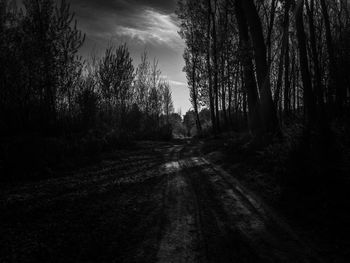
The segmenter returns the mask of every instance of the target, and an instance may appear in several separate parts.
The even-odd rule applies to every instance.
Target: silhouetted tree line
[[[186,44],[184,55],[186,63],[184,70],[187,75],[197,132],[202,133],[202,125],[199,114],[201,109],[206,108],[210,111],[212,131],[216,133],[223,130],[236,128],[246,122],[254,138],[270,138],[281,133],[281,126],[296,118],[302,119],[307,130],[313,127],[325,129],[329,119],[340,118],[349,107],[350,81],[348,72],[350,60],[349,46],[350,42],[349,2],[345,0],[269,0],[265,1],[243,0],[180,0],[177,13],[181,23],[180,33]]]
[[[62,168],[98,158],[100,154],[116,147],[130,145],[134,139],[168,139],[172,138],[173,124],[170,117],[173,113],[173,103],[169,83],[161,75],[157,60],[150,61],[144,52],[140,65],[135,68],[130,54],[126,45],[108,47],[100,58],[95,55],[85,59],[79,56],[79,50],[85,39],[85,35],[78,29],[76,21],[68,3],[63,0],[58,3],[53,0],[24,0],[20,8],[16,6],[16,1],[0,0],[0,175],[0,179],[24,177],[32,178],[34,173],[39,178],[50,175],[51,168]]]
[[[169,83],[162,77],[156,59],[151,63],[148,59],[146,53],[142,55],[142,63],[134,70],[133,62],[126,45],[108,47],[101,58],[94,56],[88,60],[83,60],[78,54],[79,48],[83,45],[85,36],[77,27],[77,23],[68,3],[63,0],[58,4],[52,0],[23,0],[23,8],[17,8],[15,1],[0,0],[0,7],[0,108],[0,129],[2,135],[10,135],[29,132],[43,135],[54,136],[85,132],[92,129],[102,129],[106,131],[113,131],[135,138],[145,137],[150,138],[171,137],[171,126],[169,122],[169,117],[173,110],[171,93]]]
[[[210,133],[218,136],[209,136],[207,146],[227,154],[217,157],[220,164],[230,162],[238,166],[233,175],[238,177],[243,163],[248,167],[241,177],[248,186],[259,192],[264,189],[268,192],[265,197],[282,208],[292,211],[288,214],[305,222],[311,214],[307,229],[331,230],[327,233],[343,233],[348,220],[346,214],[349,208],[347,193],[349,188],[350,124],[349,104],[350,92],[350,2],[346,0],[180,0],[177,12],[180,22],[180,33],[186,44],[184,55],[186,72],[193,110],[186,113],[184,120],[188,135],[198,134],[204,137]],[[250,178],[251,170],[255,167],[260,171]],[[337,234],[330,234],[332,244]],[[344,231],[344,237],[348,237],[348,231]],[[209,115],[203,119],[204,111]]]

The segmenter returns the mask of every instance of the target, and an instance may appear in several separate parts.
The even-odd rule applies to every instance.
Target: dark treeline
[[[172,135],[171,121],[174,117],[172,97],[169,84],[161,75],[157,60],[150,61],[146,52],[141,56],[141,63],[135,68],[126,45],[108,47],[100,58],[94,55],[84,60],[78,55],[79,48],[83,45],[85,36],[78,28],[72,12],[66,1],[40,0],[36,1],[24,0],[22,8],[17,8],[16,1],[0,0],[0,131],[1,139],[1,159],[6,161],[19,158],[21,150],[26,149],[24,156],[38,155],[39,166],[43,166],[40,159],[52,155],[52,162],[60,163],[58,155],[62,157],[73,151],[76,156],[90,151],[93,156],[102,148],[126,144],[135,139],[170,139]]]
[[[108,48],[101,58],[92,57],[89,61],[83,61],[77,54],[84,41],[84,36],[81,31],[77,29],[77,22],[73,20],[73,16],[69,9],[69,5],[63,0],[58,6],[51,0],[24,1],[24,7],[21,11],[12,3],[8,1],[1,1],[1,90],[1,133],[5,135],[21,132],[36,132],[49,135],[76,132],[106,125],[117,129],[135,133],[139,136],[147,133],[146,137],[157,133],[166,123],[173,110],[170,88],[166,80],[162,79],[157,60],[150,62],[146,53],[142,55],[142,60],[139,66],[134,70],[133,62],[126,45]]]
[[[281,127],[295,119],[302,119],[304,127],[325,129],[329,120],[341,117],[349,106],[350,82],[348,71],[350,60],[349,46],[350,42],[349,3],[345,0],[316,1],[312,0],[271,0],[265,1],[243,0],[196,0],[179,1],[177,13],[181,21],[181,36],[187,42],[184,56],[186,63],[185,70],[189,84],[195,122],[198,133],[202,132],[202,124],[199,113],[202,108],[209,108],[213,134],[228,129],[236,129],[247,123],[250,131],[254,138],[270,138],[281,133]]]
[[[193,109],[185,115],[186,128],[193,134],[205,136],[211,133],[212,146],[225,150],[226,158],[239,167],[233,171],[238,175],[242,166],[248,168],[241,178],[252,188],[263,194],[265,198],[288,213],[288,217],[303,223],[308,232],[311,228],[323,238],[341,243],[349,238],[348,226],[350,205],[348,201],[350,148],[350,116],[349,112],[350,84],[350,2],[345,0],[184,0],[179,2],[177,13],[180,20],[180,33],[186,44],[184,55],[186,65],[184,69],[187,75]],[[249,179],[249,174],[255,169],[260,172]],[[221,156],[220,164],[226,160]]]

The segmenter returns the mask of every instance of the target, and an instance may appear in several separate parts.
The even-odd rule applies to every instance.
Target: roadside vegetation
[[[84,43],[85,35],[80,30],[67,1],[40,0],[36,1],[23,1],[22,8],[16,7],[16,1],[0,0],[0,7],[0,144],[0,180],[39,179],[53,176],[53,170],[66,169],[96,161],[100,158],[100,154],[111,150],[130,146],[136,140],[171,140],[174,126],[181,133],[181,117],[174,112],[171,90],[169,83],[162,75],[156,59],[150,60],[146,52],[142,53],[140,65],[135,66],[126,45],[115,46],[111,44],[101,56],[94,55],[84,59],[79,55],[79,50]]]
[[[29,214],[37,208],[24,206],[37,198],[40,202],[38,215],[50,216],[43,208],[50,199],[42,198],[35,188],[43,185],[43,193],[67,205],[53,215],[58,218],[65,213],[79,226],[80,217],[68,203],[73,201],[89,215],[90,203],[85,203],[84,190],[92,203],[97,195],[99,204],[85,223],[88,231],[99,213],[112,213],[111,204],[120,209],[107,218],[102,230],[96,230],[93,235],[99,235],[115,225],[115,218],[120,216],[121,228],[116,229],[126,243],[114,246],[126,250],[121,256],[129,259],[135,255],[128,237],[130,229],[142,219],[140,215],[150,215],[146,224],[130,235],[141,243],[139,234],[148,229],[152,238],[161,233],[159,218],[164,214],[157,195],[151,195],[153,191],[169,202],[169,212],[177,197],[184,204],[196,194],[186,196],[175,186],[175,194],[164,190],[172,179],[168,172],[160,173],[158,168],[168,164],[175,170],[174,174],[182,180],[186,173],[179,163],[188,162],[189,170],[195,173],[194,187],[201,195],[197,197],[205,209],[212,190],[215,169],[210,173],[197,169],[199,154],[227,170],[248,188],[254,191],[285,217],[288,222],[324,250],[334,255],[334,259],[350,257],[349,240],[350,136],[350,3],[346,0],[179,0],[176,12],[179,23],[179,34],[185,42],[184,58],[186,74],[192,108],[182,116],[181,112],[174,113],[170,83],[162,76],[157,59],[150,59],[146,51],[141,56],[141,62],[135,66],[126,44],[109,46],[101,56],[94,55],[83,59],[78,53],[86,38],[66,1],[42,0],[24,0],[21,9],[15,5],[16,1],[0,0],[0,182],[7,182],[0,193],[3,197],[1,207],[7,226],[3,241],[17,246],[16,239],[26,226],[26,221],[16,213]],[[221,191],[219,186],[210,207],[215,208],[220,201]],[[160,141],[170,141],[173,137],[191,139],[162,145]],[[66,231],[69,240],[76,245],[80,239]],[[116,236],[110,235],[101,246],[117,240]],[[11,229],[13,217],[18,220],[20,228]],[[71,252],[63,243],[58,243],[59,251]],[[61,194],[65,187],[72,187],[71,195]],[[150,257],[156,258],[157,247],[152,247]],[[119,200],[111,189],[121,190]],[[32,241],[24,238],[23,250]],[[200,183],[203,175],[207,176],[207,185]],[[142,212],[124,212],[134,207]],[[105,256],[110,260],[114,255],[112,250]],[[39,242],[31,253],[41,249]],[[30,234],[40,230],[41,222]],[[40,239],[44,244],[45,234],[40,233]],[[3,254],[10,257],[11,247]],[[90,248],[83,245],[83,251],[88,253]],[[56,250],[46,252],[56,257]],[[137,186],[128,188],[135,181],[139,182]],[[43,255],[29,254],[36,259]],[[102,260],[98,252],[95,261]],[[224,193],[232,187],[227,184]],[[29,219],[37,223],[35,216]],[[88,232],[83,228],[79,233]],[[91,243],[95,237],[89,236]],[[214,219],[208,223],[216,224]],[[137,254],[139,260],[143,254]]]
[[[179,2],[177,14],[181,22],[181,35],[187,44],[184,54],[186,65],[184,69],[187,75],[193,110],[186,113],[185,120],[187,130],[193,136],[204,138],[203,150],[207,157],[228,169],[243,182],[271,203],[290,220],[303,226],[304,231],[327,240],[324,250],[338,247],[334,253],[347,254],[349,229],[348,225],[350,206],[347,191],[349,187],[350,163],[349,124],[350,118],[349,41],[350,25],[349,2],[341,0],[282,0],[261,1],[247,0],[206,0],[196,1],[188,0]]]

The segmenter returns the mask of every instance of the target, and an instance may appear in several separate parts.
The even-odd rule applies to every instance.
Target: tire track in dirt
[[[166,164],[166,167],[168,171],[167,186],[165,193],[165,201],[164,210],[166,219],[163,230],[162,237],[159,243],[159,250],[157,254],[158,262],[204,262],[201,244],[201,238],[198,207],[196,203],[196,197],[182,169],[180,157],[184,147],[182,146],[176,146],[174,149],[174,154],[171,161]]]
[[[185,151],[184,157],[181,161],[190,183],[195,190],[197,200],[199,200],[199,209],[203,223],[201,225],[206,247],[206,255],[209,262],[323,262],[306,243],[299,239],[289,226],[285,223],[264,204],[258,199],[247,191],[226,172],[210,163],[201,157],[193,157],[195,148],[191,148]]]
[[[197,204],[197,208],[199,221],[199,232],[201,235],[202,259],[198,262],[257,262],[254,254],[249,248],[247,242],[243,239],[238,231],[234,227],[234,222],[228,220],[224,210],[222,208],[221,199],[217,197],[216,189],[213,189],[207,173],[204,172],[202,165],[197,158],[192,157],[193,153],[192,151],[184,151],[183,159],[181,160],[183,171],[186,175],[187,179],[193,190]]]
[[[161,155],[151,149],[147,149],[148,158],[138,163],[126,163],[118,167],[120,161],[113,162],[113,170],[105,171],[105,165],[91,173],[80,173],[72,176],[15,186],[5,191],[0,191],[0,243],[7,246],[0,246],[0,262],[11,262],[11,258],[18,258],[13,262],[45,262],[49,261],[66,262],[154,262],[158,248],[158,239],[160,223],[163,211],[161,203],[163,198],[166,180],[164,174],[158,167],[164,163],[163,156],[168,150],[155,145],[156,149],[160,151]],[[141,159],[132,152],[130,158]],[[140,172],[134,176],[135,168]],[[127,176],[130,180],[124,180]]]
[[[181,143],[169,145],[165,148],[157,148],[162,154],[155,156],[151,155],[144,162],[128,164],[124,174],[119,174],[117,165],[111,170],[94,171],[87,175],[79,175],[26,186],[0,193],[0,221],[6,227],[0,230],[0,241],[10,244],[0,257],[5,261],[16,253],[23,262],[37,261],[41,257],[61,258],[60,262],[73,261],[91,261],[102,262],[192,262],[321,262],[309,246],[300,240],[290,227],[260,200],[243,187],[229,174],[201,157],[196,146]],[[45,242],[49,238],[53,244]]]

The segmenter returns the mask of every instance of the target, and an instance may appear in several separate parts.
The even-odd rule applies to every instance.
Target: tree
[[[10,119],[15,119],[17,124],[21,123],[23,129],[35,129],[44,133],[52,133],[57,131],[54,127],[57,123],[59,107],[68,108],[73,104],[72,95],[82,64],[76,55],[85,38],[81,31],[77,29],[77,23],[74,19],[74,15],[70,11],[69,4],[62,0],[58,5],[52,0],[39,0],[35,1],[23,0],[23,13],[14,4],[10,5],[5,1],[1,1],[1,22],[2,40],[1,48],[0,65],[7,65],[2,72],[0,93],[5,114],[9,119],[5,121],[8,129],[18,129],[12,125]]]
[[[170,121],[169,118],[171,113],[172,114],[174,110],[172,96],[170,88],[169,83],[164,81],[161,85],[163,86],[162,91],[163,89],[163,111],[166,117],[166,124],[168,125]]]
[[[258,87],[260,92],[261,108],[263,123],[266,132],[274,134],[279,132],[278,120],[272,97],[270,86],[269,65],[267,64],[266,47],[264,38],[263,34],[263,30],[259,15],[253,0],[241,0],[242,9],[246,15],[247,22],[252,40],[253,47],[255,60],[257,80],[258,80]]]
[[[215,88],[213,92],[212,77],[211,54],[211,48],[212,50],[211,41],[211,26],[212,22],[211,5],[211,0],[207,0],[207,9],[208,7],[207,14],[207,47],[206,56],[207,70],[208,78],[209,98],[209,106],[211,114],[211,118],[213,129],[214,134],[216,134],[218,130],[217,123],[215,112],[215,105],[216,105],[214,100],[215,92]]]
[[[136,96],[136,101],[140,108],[142,112],[148,112],[148,97],[150,86],[150,78],[149,80],[150,72],[150,64],[148,60],[148,57],[146,52],[144,52],[141,56],[141,61],[136,70],[136,78],[135,82]]]
[[[241,63],[243,66],[243,72],[244,76],[245,88],[248,94],[249,119],[249,123],[250,129],[254,136],[260,136],[261,132],[261,118],[259,110],[260,110],[260,101],[255,80],[253,65],[251,56],[250,52],[248,27],[245,15],[243,11],[242,6],[240,1],[235,1],[235,13],[237,21],[240,41],[240,47],[241,53],[240,55]]]
[[[304,119],[313,123],[316,119],[322,120],[328,108],[336,101],[339,106],[343,106],[348,97],[346,90],[350,90],[350,79],[345,71],[348,65],[349,52],[347,47],[350,21],[349,5],[346,0],[334,1],[307,1],[277,0],[265,1],[243,0],[180,0],[177,14],[180,19],[180,34],[186,44],[184,55],[186,65],[184,69],[186,73],[194,114],[205,108],[210,112],[213,132],[217,133],[222,128],[229,126],[245,127],[244,123],[247,115],[249,127],[254,137],[264,139],[267,143],[274,135],[281,136],[281,128],[305,109]],[[290,15],[295,10],[295,18]]]
[[[185,115],[184,114],[184,118],[183,122],[187,132],[186,133],[187,137],[191,137],[192,133],[192,129],[196,127],[195,115],[194,111],[187,111]]]
[[[296,28],[297,33],[296,33],[298,41],[299,59],[303,85],[304,93],[304,104],[308,123],[315,121],[315,109],[314,96],[312,90],[312,86],[309,68],[307,53],[306,39],[304,26],[303,15],[304,0],[298,0],[295,14]]]
[[[134,69],[129,52],[125,44],[116,48],[112,46],[106,49],[105,53],[99,63],[98,68],[99,81],[101,89],[102,96],[107,104],[108,109],[109,111],[113,110],[118,112],[116,121],[118,125],[123,125],[125,121],[127,107],[131,104],[132,83],[134,79]]]
[[[196,124],[198,132],[201,133],[201,124],[199,118],[199,109],[198,111],[199,105],[198,107],[199,101],[199,89],[197,86],[197,69],[198,55],[194,51],[190,52],[187,50],[185,50],[184,57],[186,64],[185,68],[184,69],[186,72],[187,77],[190,91],[190,100],[194,110],[195,114]]]
[[[337,70],[337,66],[335,60],[333,44],[333,42],[330,25],[330,21],[328,12],[325,0],[320,0],[321,6],[322,14],[324,18],[324,22],[326,35],[326,41],[328,54],[329,64],[329,72],[330,76],[329,81],[329,86],[332,91],[336,89],[336,103],[341,110],[343,102],[342,86],[338,83],[336,74]]]

